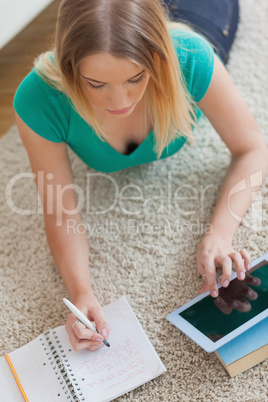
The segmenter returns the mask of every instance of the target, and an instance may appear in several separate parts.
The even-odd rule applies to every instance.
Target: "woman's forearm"
[[[212,231],[212,233],[223,237],[232,242],[233,237],[238,227],[251,204],[255,196],[258,189],[260,188],[265,177],[267,167],[268,155],[267,151],[253,150],[253,151],[240,155],[234,157],[230,165],[224,180],[216,206],[210,220]]]
[[[92,293],[91,289],[89,267],[89,251],[88,242],[85,234],[72,229],[68,230],[67,221],[68,217],[63,215],[62,223],[59,227],[56,224],[57,217],[48,215],[45,215],[45,221],[46,231],[48,243],[57,266],[73,301],[79,296]],[[78,213],[78,215],[72,216],[72,223],[75,219],[76,225],[71,225],[74,227],[81,223],[81,219]]]

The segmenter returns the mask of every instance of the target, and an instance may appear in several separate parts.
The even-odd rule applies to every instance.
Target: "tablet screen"
[[[209,295],[178,314],[195,327],[212,341],[215,342],[228,334],[254,317],[268,308],[268,261],[264,261],[250,270],[246,274],[246,278],[243,282],[237,279],[232,280],[227,288],[219,287],[219,296],[223,302],[221,309],[217,306],[218,302]],[[248,311],[240,311],[232,308],[234,301],[239,303],[240,307],[244,305]],[[248,290],[255,300],[247,298]]]

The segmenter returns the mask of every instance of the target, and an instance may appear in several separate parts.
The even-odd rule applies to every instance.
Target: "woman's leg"
[[[225,64],[228,60],[229,53],[235,37],[239,20],[239,0],[164,0],[164,1],[168,7],[170,14],[172,20],[190,23],[195,29],[201,33],[214,45],[216,53],[217,53]]]

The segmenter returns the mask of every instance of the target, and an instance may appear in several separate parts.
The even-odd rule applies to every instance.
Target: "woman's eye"
[[[87,82],[91,88],[91,89],[95,89],[98,90],[102,88],[103,86],[104,88],[104,84],[99,86],[95,86],[89,82]]]
[[[104,87],[106,85],[104,84],[97,86],[93,85],[91,82],[87,81],[87,83],[90,87],[91,89],[98,90]],[[138,84],[143,81],[143,80],[145,77],[144,73],[141,77],[134,81],[131,80],[127,81],[132,84]]]
[[[134,84],[138,84],[143,81],[143,80],[145,77],[144,73],[140,78],[134,81],[129,81],[129,82]]]

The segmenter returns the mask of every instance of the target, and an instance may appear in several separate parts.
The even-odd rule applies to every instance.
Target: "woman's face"
[[[82,80],[86,88],[86,92],[95,110],[103,117],[112,117],[118,119],[128,117],[133,111],[136,106],[141,100],[145,92],[150,76],[143,68],[127,59],[117,58],[108,53],[101,53],[88,56],[81,60],[79,69]]]

